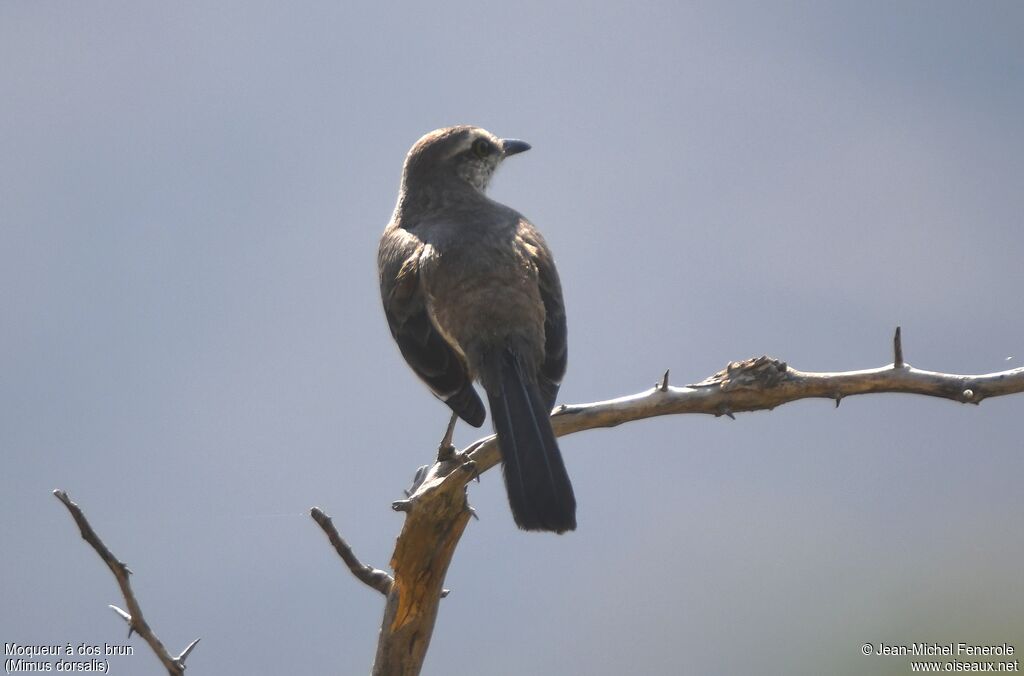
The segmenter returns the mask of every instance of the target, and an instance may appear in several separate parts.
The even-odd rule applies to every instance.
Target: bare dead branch
[[[365,584],[385,595],[390,592],[394,579],[386,572],[361,563],[355,555],[348,543],[342,538],[336,529],[330,516],[315,506],[310,511],[311,516],[326,534],[333,547],[355,577]]]
[[[589,429],[615,426],[636,420],[665,415],[699,413],[732,417],[732,413],[773,409],[780,405],[805,398],[829,398],[837,403],[846,396],[876,393],[904,393],[944,398],[963,403],[979,404],[983,399],[1024,392],[1024,368],[979,375],[961,375],[919,370],[905,363],[900,367],[889,365],[874,369],[843,372],[801,372],[779,360],[763,356],[730,364],[723,370],[699,383],[683,387],[670,387],[664,392],[660,387],[615,399],[585,404],[558,406],[551,417],[556,435],[562,436]],[[470,456],[481,473],[498,463],[500,458],[494,438],[489,436]]]
[[[885,392],[915,394],[944,398],[963,403],[978,404],[985,399],[1024,391],[1024,368],[981,375],[958,375],[919,370],[905,364],[901,367],[890,366],[857,371],[826,373],[802,372],[768,356],[730,363],[726,369],[697,384],[685,387],[671,388],[666,392],[655,390],[601,402],[559,407],[552,416],[556,434],[563,435],[586,429],[615,426],[629,421],[663,415],[686,413],[720,414],[724,411],[736,412],[772,409],[779,405],[806,398],[841,398],[854,395]]]
[[[396,545],[391,564],[394,574],[394,582],[388,594],[372,673],[376,676],[398,676],[419,673],[431,638],[440,600],[445,594],[443,582],[456,547],[471,514],[466,497],[465,483],[472,479],[473,473],[465,471],[454,471],[451,475],[458,476],[463,483],[460,491],[453,482],[450,488],[432,490],[427,486],[439,486],[436,474],[428,476],[409,499],[406,519]],[[434,465],[450,471],[460,466],[456,461]]]
[[[776,359],[764,356],[733,363],[701,382],[683,387],[669,387],[667,375],[649,391],[595,403],[559,406],[552,414],[553,428],[557,436],[663,415],[698,413],[734,418],[734,412],[769,410],[786,403],[807,398],[828,398],[838,403],[845,396],[884,392],[917,394],[976,404],[987,398],[1024,392],[1024,368],[981,375],[957,375],[915,369],[904,362],[899,328],[894,335],[894,363],[880,368],[845,372],[801,372]],[[407,514],[391,563],[396,575],[387,598],[373,674],[381,676],[414,676],[420,672],[436,619],[444,576],[470,515],[465,484],[501,461],[494,435],[475,441],[463,451],[446,456],[418,475],[418,484],[396,507]]]
[[[129,624],[129,637],[132,632],[139,634],[148,644],[172,676],[181,676],[185,670],[185,661],[200,639],[195,639],[177,656],[171,656],[162,643],[144,619],[141,608],[130,585],[129,575],[133,572],[112,554],[92,528],[80,507],[71,500],[65,491],[58,489],[52,492],[66,507],[79,528],[82,538],[88,542],[110,569],[118,583],[128,608],[127,612],[113,605],[109,606]]]

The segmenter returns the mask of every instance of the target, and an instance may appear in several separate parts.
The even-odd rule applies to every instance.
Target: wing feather
[[[485,412],[482,401],[473,388],[466,364],[461,356],[444,338],[430,320],[420,282],[419,260],[424,244],[402,228],[389,228],[382,239],[378,257],[382,300],[390,330],[403,356],[411,368],[428,386],[437,397],[441,399],[461,418],[475,427],[480,427],[485,419]]]

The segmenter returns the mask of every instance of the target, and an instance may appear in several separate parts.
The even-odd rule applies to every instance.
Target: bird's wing
[[[545,310],[545,336],[544,359],[539,368],[538,383],[550,409],[554,406],[557,395],[567,364],[567,324],[563,297],[559,278],[552,255],[540,233],[528,221],[522,219],[520,229],[521,235],[530,245],[528,249],[538,274],[538,286]]]
[[[402,228],[389,228],[382,239],[378,256],[382,301],[391,332],[409,366],[458,416],[475,427],[480,427],[485,419],[485,411],[482,402],[474,389],[463,359],[434,326],[429,318],[420,279],[419,262],[424,244]]]

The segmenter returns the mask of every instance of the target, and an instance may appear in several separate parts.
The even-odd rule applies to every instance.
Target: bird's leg
[[[454,431],[458,418],[457,414],[453,413],[448,424],[444,435],[438,447],[437,462],[444,462],[455,459],[456,449],[452,443]]]
[[[454,429],[458,419],[457,415],[453,413],[438,449],[437,461],[440,463],[449,462],[455,462],[459,464],[461,469],[473,473],[474,478],[479,481],[479,473],[476,468],[476,463],[469,459],[469,452],[459,453],[452,442],[453,438]]]

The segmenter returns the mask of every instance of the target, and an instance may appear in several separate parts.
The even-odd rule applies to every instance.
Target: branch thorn
[[[716,415],[716,417],[722,416],[726,416],[732,420],[735,420],[735,417],[733,413],[729,408],[725,406],[720,406]]]
[[[392,508],[394,511],[405,512],[410,512],[413,504],[411,500],[397,500],[392,503]]]
[[[188,645],[176,659],[179,664],[184,668],[184,663],[186,659],[201,639],[197,638]]]
[[[893,365],[895,369],[904,368],[904,362],[901,335],[901,327],[897,325],[895,332],[893,341],[894,347],[894,361]]]
[[[660,392],[664,393],[668,391],[669,383],[669,376],[670,370],[666,369],[659,387]]]
[[[128,634],[129,639],[134,632],[134,626],[132,622],[132,618],[129,613],[114,605],[107,605],[112,610],[124,620],[128,625],[129,629]]]
[[[833,395],[833,396],[835,403],[835,408],[839,408],[842,398],[842,397],[841,393],[837,392]]]

